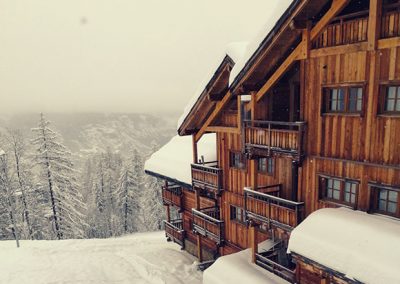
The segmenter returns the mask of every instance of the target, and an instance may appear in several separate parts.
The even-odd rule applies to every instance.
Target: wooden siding
[[[302,168],[302,182],[301,186],[303,189],[301,199],[305,202],[306,212],[309,214],[318,209],[328,207],[335,207],[341,205],[334,205],[320,200],[318,189],[318,175],[322,174],[335,177],[351,179],[359,182],[358,196],[357,200],[356,209],[366,211],[370,210],[370,205],[371,191],[368,183],[373,182],[391,185],[400,185],[400,169],[382,167],[370,165],[356,164],[350,161],[345,161],[329,160],[318,158],[308,158],[303,167]]]
[[[307,151],[308,155],[317,155],[351,160],[398,165],[400,161],[400,155],[396,154],[400,152],[400,135],[396,134],[396,129],[400,129],[400,119],[396,117],[384,116],[378,113],[379,90],[369,95],[367,86],[369,82],[369,65],[371,61],[371,56],[367,51],[324,56],[309,59],[305,65],[305,102],[312,102],[304,105],[304,117],[308,124],[308,132],[307,139],[313,143],[308,143]],[[323,95],[322,97],[322,86],[335,86],[355,83],[364,87],[363,113],[359,114],[322,114]],[[381,50],[377,57],[378,75],[378,82],[384,82],[400,79],[400,63],[399,48]]]

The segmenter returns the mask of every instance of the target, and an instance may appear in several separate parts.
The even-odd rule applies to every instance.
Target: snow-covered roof
[[[400,221],[381,216],[368,214],[364,212],[343,208],[336,209],[324,209],[318,210],[310,215],[298,226],[291,233],[288,250],[305,257],[322,265],[344,274],[346,277],[366,283],[400,283],[400,275],[399,271],[400,265]]]
[[[214,264],[204,271],[203,276],[203,284],[222,284],[229,283],[233,284],[238,283],[266,284],[287,284],[288,282],[279,277],[256,265],[251,262],[251,249],[247,249],[236,253],[225,256],[219,257]],[[272,240],[268,240],[259,245],[259,252],[263,249],[268,250],[273,244]]]
[[[229,85],[231,86],[232,84],[249,61],[260,46],[267,37],[287,9],[289,8],[293,1],[291,0],[269,0],[270,4],[269,9],[265,9],[265,18],[268,19],[260,31],[254,39],[248,44],[245,52],[241,58],[236,63],[230,74]]]
[[[191,185],[191,163],[193,163],[192,136],[180,136],[176,135],[169,142],[151,156],[145,163],[145,171],[173,180],[189,185]],[[216,134],[205,134],[199,141],[197,145],[198,155],[199,158],[204,157],[204,161],[216,161]]]
[[[223,61],[226,56],[228,56],[235,62],[239,61],[244,54],[247,46],[247,42],[234,42],[227,45],[225,52],[219,56],[218,56],[217,60],[213,61],[216,63],[210,68],[210,70],[203,79],[200,83],[194,94],[186,106],[181,116],[178,120],[177,129],[179,129],[182,124],[193,108],[201,96],[203,92]]]

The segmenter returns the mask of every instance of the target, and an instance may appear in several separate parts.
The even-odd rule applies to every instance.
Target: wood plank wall
[[[311,58],[305,62],[305,95],[304,118],[308,122],[307,147],[308,158],[304,161],[302,169],[301,195],[306,204],[307,215],[316,209],[333,206],[318,200],[318,173],[353,179],[360,181],[359,196],[356,209],[368,210],[371,196],[368,182],[373,181],[396,186],[400,186],[400,172],[398,168],[400,164],[400,117],[381,115],[378,109],[380,87],[376,92],[368,93],[369,78],[375,78],[368,73],[373,69],[369,67],[373,54],[367,51],[361,51],[352,53],[336,54]],[[322,86],[327,85],[346,84],[357,83],[364,85],[364,112],[360,115],[321,114],[322,101]],[[400,47],[377,51],[377,73],[375,77],[378,83],[395,82],[400,80]],[[339,159],[335,160],[321,159],[316,157],[325,157]],[[363,166],[363,162],[369,162]]]

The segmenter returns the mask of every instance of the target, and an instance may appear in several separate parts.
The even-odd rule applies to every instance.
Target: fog
[[[0,0],[0,113],[40,112],[180,112],[193,94],[199,83],[223,52],[228,42],[250,40],[267,20],[263,15],[273,1],[257,0],[237,1],[231,0],[36,0]]]

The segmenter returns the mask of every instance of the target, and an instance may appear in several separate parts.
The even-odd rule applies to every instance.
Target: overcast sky
[[[200,82],[223,51],[229,42],[248,40],[255,36],[266,21],[264,14],[272,0],[63,0],[0,0],[0,112],[68,112],[72,111],[133,112],[181,111],[192,96]]]

